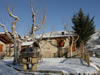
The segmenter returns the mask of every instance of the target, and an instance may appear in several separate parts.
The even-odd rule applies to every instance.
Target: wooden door
[[[3,50],[3,46],[4,45],[0,44],[0,52],[4,51]]]

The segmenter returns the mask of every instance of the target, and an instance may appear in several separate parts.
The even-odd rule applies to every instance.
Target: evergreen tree
[[[94,18],[95,17],[90,18],[89,15],[88,13],[88,15],[84,15],[83,11],[82,10],[81,8],[78,13],[73,15],[72,22],[74,25],[73,24],[72,28],[75,32],[75,33],[79,35],[79,39],[77,43],[78,48],[80,46],[80,42],[84,42],[84,46],[90,38],[93,33],[94,35],[95,31]]]

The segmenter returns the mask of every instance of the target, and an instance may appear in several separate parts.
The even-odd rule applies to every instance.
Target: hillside
[[[87,47],[89,51],[94,51],[92,52],[96,53],[96,55],[100,57],[100,30],[96,30],[96,33],[92,35],[90,40],[88,41],[87,46]]]

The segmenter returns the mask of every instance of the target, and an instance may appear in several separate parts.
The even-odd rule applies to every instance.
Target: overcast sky
[[[100,20],[99,22],[100,18],[100,0],[32,0],[32,4],[34,8],[35,12],[38,11],[39,11],[36,16],[36,24],[39,24],[42,19],[44,11],[45,9],[46,11],[46,20],[45,22],[46,32],[54,31],[58,31],[59,29],[59,31],[64,30],[64,23],[67,23],[68,27],[69,30],[73,24],[72,25],[72,20],[73,14],[77,13],[78,12],[80,8],[82,8],[84,13],[87,14],[89,13],[91,18],[92,17],[95,16],[95,21],[96,29],[100,29]],[[29,32],[30,29],[32,25],[31,9],[30,6],[30,0],[0,0],[0,23],[2,23],[6,25],[8,29],[8,31],[11,31],[11,22],[14,20],[10,17],[9,16],[7,10],[8,5],[10,8],[14,8],[14,9],[13,13],[19,17],[21,19],[17,22],[16,26],[16,30],[20,35],[24,35],[25,33]],[[0,32],[2,32],[3,31],[1,27],[0,28]]]

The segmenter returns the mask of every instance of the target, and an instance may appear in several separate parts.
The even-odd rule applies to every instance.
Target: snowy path
[[[6,66],[4,62],[1,60],[0,61],[0,75],[24,75],[22,74],[10,67]]]

